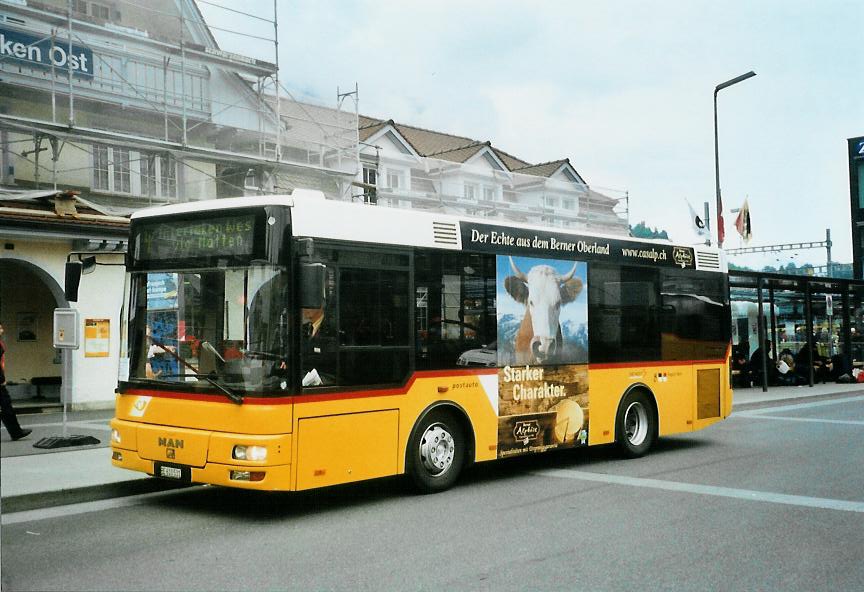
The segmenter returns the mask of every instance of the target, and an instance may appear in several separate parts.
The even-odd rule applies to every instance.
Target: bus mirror
[[[325,296],[326,267],[323,263],[300,263],[300,308],[317,309],[323,308]]]
[[[93,272],[96,268],[96,256],[89,256],[85,257],[81,260],[83,264],[82,270],[82,274],[88,274]]]
[[[65,267],[65,282],[64,293],[65,297],[68,302],[77,302],[78,298],[78,293],[81,276],[83,271],[84,265],[81,261],[67,261]]]

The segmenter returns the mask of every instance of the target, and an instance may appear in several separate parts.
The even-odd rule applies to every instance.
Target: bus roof
[[[653,240],[594,233],[578,229],[515,223],[488,218],[391,207],[385,207],[326,199],[322,191],[295,189],[291,195],[254,196],[190,202],[146,209],[133,214],[132,220],[157,216],[271,206],[291,207],[294,211],[292,222],[294,235],[397,246],[410,246],[457,250],[495,250],[496,245],[513,247],[515,241],[532,236],[540,240],[552,241],[564,257],[578,258],[583,240],[606,241],[644,251],[653,247],[670,252],[689,252],[696,256],[692,267],[709,271],[728,271],[723,250],[702,245],[678,245],[666,240]],[[572,245],[565,244],[569,237],[573,237]],[[548,248],[541,254],[549,256]]]

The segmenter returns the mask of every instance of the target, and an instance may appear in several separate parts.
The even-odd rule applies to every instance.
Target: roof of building
[[[571,164],[568,158],[540,164],[532,164],[495,147],[488,141],[482,141],[470,138],[399,123],[391,119],[387,120],[360,115],[359,120],[360,141],[366,141],[387,126],[392,126],[419,156],[463,163],[488,146],[510,171],[536,176],[549,177],[564,164]]]
[[[569,164],[569,159],[562,159],[554,161],[520,167],[512,170],[515,172],[544,177],[550,177],[564,165]]]
[[[32,225],[45,229],[60,227],[88,228],[104,231],[113,231],[126,234],[130,220],[126,216],[118,215],[80,197],[76,192],[67,190],[49,190],[17,191],[0,188],[0,223],[8,223]]]

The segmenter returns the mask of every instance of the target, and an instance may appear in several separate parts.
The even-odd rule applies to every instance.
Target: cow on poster
[[[588,338],[587,333],[587,263],[564,260],[503,256],[497,258],[498,347],[499,367],[511,364],[540,364],[587,363]]]
[[[499,406],[499,457],[544,451],[553,448],[586,444],[588,424],[588,371],[587,266],[585,262],[559,259],[498,256],[496,263]]]

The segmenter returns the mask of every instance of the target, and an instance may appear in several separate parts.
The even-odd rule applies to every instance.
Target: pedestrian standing
[[[5,363],[5,354],[6,348],[3,339],[4,329],[2,323],[0,323],[0,419],[9,433],[12,440],[19,440],[29,435],[33,431],[29,429],[23,429],[19,424],[16,413],[12,405],[11,399],[6,386]]]

